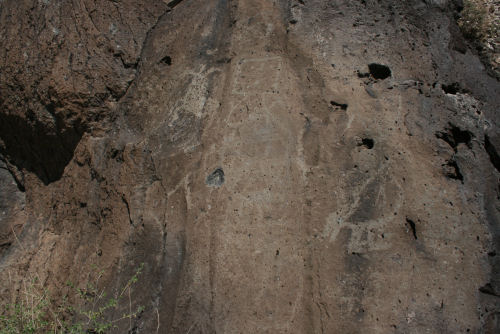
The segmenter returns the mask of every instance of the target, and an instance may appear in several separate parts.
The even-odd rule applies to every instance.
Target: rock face
[[[0,183],[0,274],[2,302],[11,301],[27,273],[38,273],[46,286],[61,297],[67,280],[81,282],[93,264],[106,269],[103,281],[110,291],[122,287],[138,263],[145,262],[144,272],[133,294],[133,303],[147,307],[133,325],[133,333],[498,333],[500,312],[500,224],[499,217],[500,137],[498,132],[500,87],[459,34],[453,17],[458,1],[251,0],[117,1],[5,1],[0,2],[0,37],[3,55],[0,61]],[[128,322],[116,330],[122,334],[131,328]]]

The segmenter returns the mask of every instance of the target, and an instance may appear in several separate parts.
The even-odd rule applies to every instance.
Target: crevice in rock
[[[451,123],[450,122],[448,127],[444,129],[444,131],[436,133],[436,137],[443,140],[449,144],[457,152],[457,146],[461,143],[467,144],[467,147],[471,148],[471,141],[474,135],[470,131],[466,130],[462,130],[458,127]]]
[[[368,65],[368,66],[371,76],[375,79],[385,79],[391,76],[391,71],[389,67],[385,65],[374,63],[372,63]]]
[[[447,161],[447,163],[443,165],[443,166],[445,170],[445,174],[447,177],[461,181],[463,183],[464,178],[462,174],[456,161],[452,159]]]
[[[173,8],[182,2],[184,0],[174,0],[170,1],[167,5],[168,7]]]
[[[330,101],[330,103],[333,107],[334,110],[337,111],[339,110],[346,111],[348,107],[348,104],[344,104],[333,101]]]
[[[125,195],[122,195],[121,198],[123,203],[125,204],[127,211],[130,225],[133,225],[133,221],[131,217],[130,207],[128,202],[125,197]]]
[[[406,221],[410,227],[410,228],[415,239],[415,240],[419,239],[417,237],[416,229],[416,225],[415,222],[411,219],[407,217],[406,216]]]
[[[132,63],[126,62],[123,58],[123,52],[121,52],[113,54],[114,57],[119,59],[121,61],[122,65],[125,69],[137,69],[138,63],[138,61],[136,61]]]
[[[485,135],[484,140],[484,147],[489,156],[491,162],[497,171],[500,172],[500,157],[493,144],[492,144],[488,135]]]
[[[181,2],[183,0],[174,0],[167,4],[167,8],[164,13],[160,15],[156,21],[147,32],[142,45],[141,50],[137,59],[136,63],[137,65],[133,68],[136,68],[134,78],[128,83],[127,87],[122,95],[118,97],[117,101],[126,96],[128,92],[137,80],[139,76],[141,67],[141,62],[144,57],[144,51],[147,44],[153,32],[156,28],[161,20],[171,11],[171,9]]]
[[[497,297],[500,297],[500,295],[497,293],[495,291],[491,283],[488,283],[478,289],[482,293]]]

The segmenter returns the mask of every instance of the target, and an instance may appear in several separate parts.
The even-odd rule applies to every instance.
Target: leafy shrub
[[[464,3],[464,8],[461,14],[461,17],[458,22],[459,26],[463,33],[465,37],[469,38],[469,39],[481,41],[487,38],[489,29],[488,14],[487,8],[482,1],[478,0],[466,0]]]
[[[472,42],[476,47],[482,59],[492,71],[493,75],[500,79],[500,3],[495,0],[464,0],[464,7],[458,20],[458,24],[464,36]]]
[[[16,304],[7,304],[0,317],[0,334],[69,333],[73,334],[94,333],[106,333],[117,326],[119,322],[128,320],[131,328],[133,318],[143,312],[144,308],[140,306],[133,311],[132,307],[131,292],[133,285],[137,282],[145,264],[141,264],[137,269],[134,274],[116,296],[112,297],[107,296],[104,289],[99,288],[99,282],[104,272],[94,270],[89,276],[84,288],[77,288],[71,281],[67,283],[74,295],[77,305],[68,304],[68,296],[64,297],[61,303],[56,303],[52,300],[48,290],[44,288],[39,279],[35,278],[24,284],[20,299]],[[122,305],[125,297],[128,297],[128,312],[116,318],[109,319],[108,314]]]

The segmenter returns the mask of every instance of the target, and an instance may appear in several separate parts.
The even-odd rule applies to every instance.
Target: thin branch
[[[129,314],[132,314],[131,299],[131,295],[130,288],[128,289],[129,305]],[[131,332],[132,328],[132,320],[130,316],[129,321],[129,329]]]

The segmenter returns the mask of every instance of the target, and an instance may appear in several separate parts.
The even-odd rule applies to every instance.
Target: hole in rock
[[[330,101],[330,103],[334,108],[334,110],[339,110],[339,109],[344,111],[347,110],[348,104],[346,104],[338,103],[334,101]]]
[[[172,64],[172,60],[170,56],[166,56],[162,58],[160,62],[165,64],[169,66]]]
[[[409,225],[412,231],[413,235],[416,240],[419,238],[417,238],[416,229],[416,225],[414,221],[407,217],[406,220],[406,221]]]
[[[207,176],[206,181],[206,183],[208,186],[212,186],[219,187],[224,183],[225,179],[224,172],[222,169],[223,168],[216,168],[211,174]]]
[[[391,71],[389,67],[385,65],[374,63],[372,63],[368,65],[370,73],[375,79],[385,79],[391,76]]]
[[[436,137],[445,141],[456,151],[458,144],[462,143],[466,144],[471,149],[471,142],[473,135],[470,131],[466,130],[462,130],[458,127],[449,122],[449,125],[444,131],[436,133]]]
[[[454,95],[460,92],[460,87],[459,83],[455,82],[448,85],[443,84],[442,86],[442,90],[447,94],[451,94]]]
[[[369,149],[372,149],[374,146],[374,140],[370,138],[362,138],[361,143],[358,144],[358,146],[363,146]]]

